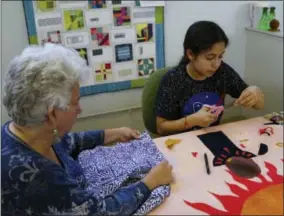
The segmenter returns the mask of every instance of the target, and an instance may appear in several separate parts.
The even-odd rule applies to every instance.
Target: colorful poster
[[[139,1],[115,0],[95,0],[73,1],[66,0],[62,1],[52,0],[23,1],[24,9],[28,31],[30,44],[38,44],[43,45],[46,43],[60,44],[71,49],[75,49],[86,62],[90,68],[90,73],[85,75],[85,80],[81,82],[82,86],[80,92],[82,96],[87,95],[122,90],[132,88],[139,88],[143,86],[146,78],[157,69],[163,68],[165,64],[164,51],[164,35],[163,8],[159,7],[140,7]]]

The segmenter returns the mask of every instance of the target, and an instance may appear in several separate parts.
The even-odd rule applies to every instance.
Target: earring
[[[53,133],[55,140],[53,140],[57,143],[60,142],[60,138],[58,134],[58,130],[55,128],[53,129]]]

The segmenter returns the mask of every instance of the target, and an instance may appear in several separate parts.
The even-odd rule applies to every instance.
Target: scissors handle
[[[275,125],[279,124],[275,122],[272,122],[268,123],[264,123],[264,125],[272,125],[277,124]]]

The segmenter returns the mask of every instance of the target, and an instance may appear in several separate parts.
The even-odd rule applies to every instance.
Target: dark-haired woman
[[[188,131],[219,124],[222,113],[218,115],[212,112],[212,109],[203,105],[218,106],[223,106],[225,95],[228,94],[237,99],[233,105],[248,108],[262,109],[264,105],[264,101],[263,94],[260,88],[255,86],[248,86],[241,78],[236,71],[222,60],[229,41],[225,33],[216,23],[208,21],[199,21],[190,26],[186,34],[183,45],[184,49],[184,55],[178,66],[172,69],[164,76],[159,88],[155,106],[156,114],[157,130],[160,135],[165,135]]]

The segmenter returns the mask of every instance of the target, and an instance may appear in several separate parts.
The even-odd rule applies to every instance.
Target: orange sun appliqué
[[[209,192],[218,199],[222,203],[224,208],[226,211],[219,210],[207,204],[203,203],[194,203],[184,200],[185,203],[193,208],[201,211],[206,213],[210,215],[283,215],[283,186],[284,176],[277,174],[277,170],[275,166],[265,161],[265,165],[268,170],[267,174],[271,179],[271,181],[266,180],[264,176],[260,174],[258,177],[262,182],[256,182],[246,179],[237,176],[230,171],[227,171],[233,178],[236,181],[246,186],[247,190],[244,189],[234,184],[226,183],[229,187],[232,192],[238,196],[226,195],[220,195],[213,193]]]

